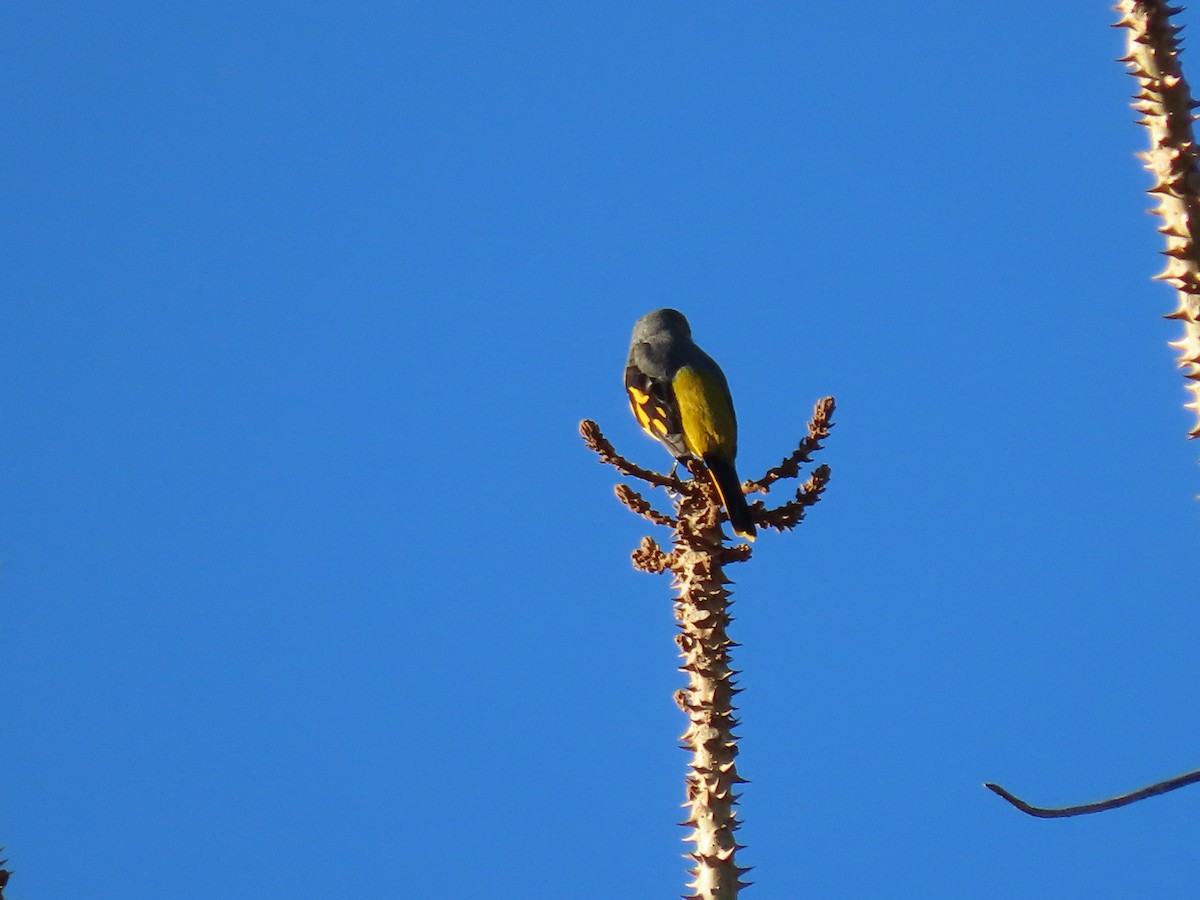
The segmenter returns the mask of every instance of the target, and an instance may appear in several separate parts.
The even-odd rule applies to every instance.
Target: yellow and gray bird
[[[693,456],[704,463],[716,487],[735,533],[752,541],[757,531],[736,471],[737,433],[736,416],[726,379],[718,364],[693,342],[690,325],[682,313],[665,307],[644,315],[635,323],[625,375],[625,383],[634,416],[645,432],[665,446],[677,460]]]

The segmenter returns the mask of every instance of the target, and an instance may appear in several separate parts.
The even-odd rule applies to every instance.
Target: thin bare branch
[[[1200,781],[1200,769],[1149,786],[1136,791],[1101,801],[1077,806],[1057,808],[1047,808],[1034,806],[1020,799],[999,785],[992,783],[985,783],[985,787],[998,795],[1023,812],[1035,817],[1044,818],[1058,818],[1078,816],[1102,812],[1124,806],[1172,791]]]

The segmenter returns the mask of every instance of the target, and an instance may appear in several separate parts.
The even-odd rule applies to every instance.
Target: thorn
[[[1160,254],[1177,259],[1189,259],[1192,255],[1190,248],[1185,245],[1181,245],[1158,251]]]

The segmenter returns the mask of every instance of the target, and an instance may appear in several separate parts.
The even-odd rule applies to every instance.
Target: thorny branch
[[[600,457],[600,461],[613,466],[624,475],[644,481],[655,486],[668,488],[675,491],[683,490],[683,481],[672,475],[664,475],[638,466],[619,455],[594,421],[584,419],[580,424],[580,432],[586,445]]]
[[[594,421],[584,419],[580,424],[580,432],[586,445],[598,455],[601,462],[612,466],[623,474],[654,486],[667,488],[678,498],[677,505],[687,494],[699,494],[713,501],[706,505],[708,514],[718,522],[721,515],[717,496],[699,461],[690,459],[683,462],[692,478],[686,481],[671,474],[663,474],[640,467],[619,454]],[[758,479],[745,482],[742,487],[745,493],[766,492],[778,480],[798,477],[803,464],[811,462],[811,455],[821,449],[831,430],[835,402],[833,397],[825,397],[816,403],[807,434],[789,456]],[[792,529],[802,521],[806,510],[818,501],[826,488],[831,474],[827,465],[817,467],[796,492],[794,499],[778,507],[768,508],[760,500],[750,504],[756,521],[763,526],[781,531]],[[640,493],[625,485],[616,488],[618,498],[627,507],[655,524],[676,528],[679,524],[678,519],[656,510]]]
[[[812,474],[796,492],[795,499],[772,510],[763,510],[758,514],[762,523],[778,530],[790,530],[801,522],[806,510],[817,502],[826,488],[831,474],[828,466],[822,465],[814,470]],[[754,507],[758,510],[758,503]]]
[[[782,478],[794,478],[798,476],[801,465],[811,461],[811,454],[822,448],[822,441],[828,438],[832,424],[832,417],[835,407],[834,397],[825,397],[816,403],[813,415],[808,427],[808,435],[801,440],[796,450],[777,466],[768,470],[759,480],[748,482],[744,487],[746,493],[767,492],[773,483]]]
[[[667,553],[647,535],[631,556],[636,569],[653,573],[672,572],[677,593],[675,613],[679,629],[677,640],[689,684],[676,693],[676,701],[690,723],[681,739],[692,754],[687,777],[687,817],[683,824],[691,829],[684,841],[694,844],[689,897],[704,900],[734,900],[745,883],[741,877],[749,870],[737,864],[737,786],[744,782],[736,767],[738,748],[733,698],[737,691],[730,653],[736,643],[727,635],[732,601],[722,566],[750,559],[751,547],[745,542],[726,547],[722,524],[725,514],[716,490],[701,463],[693,458],[683,462],[692,478],[686,480],[642,469],[619,455],[594,422],[584,420],[580,427],[585,442],[602,460],[625,475],[668,490],[676,508],[674,517],[658,511],[639,493],[624,483],[616,487],[617,496],[625,506],[653,523],[672,528],[673,548]],[[831,397],[818,402],[806,436],[792,454],[758,481],[745,484],[743,490],[765,491],[780,478],[794,478],[828,435],[835,403]],[[784,531],[801,522],[807,509],[819,500],[830,478],[828,465],[816,468],[790,501],[770,510],[759,500],[750,506],[759,525]]]
[[[617,484],[614,489],[618,499],[634,513],[641,515],[656,524],[671,527],[677,526],[678,522],[673,518],[656,510],[641,495],[626,484]]]
[[[1176,288],[1178,308],[1167,316],[1183,323],[1184,336],[1169,345],[1179,352],[1178,361],[1193,399],[1185,406],[1198,415],[1188,434],[1193,438],[1200,436],[1200,242],[1200,175],[1197,171],[1197,150],[1193,129],[1193,110],[1197,107],[1182,71],[1178,35],[1181,29],[1170,21],[1172,15],[1182,10],[1157,0],[1120,0],[1115,7],[1120,19],[1113,26],[1127,29],[1127,53],[1118,61],[1126,63],[1139,85],[1133,104],[1150,136],[1150,150],[1139,155],[1155,182],[1148,192],[1158,200],[1153,212],[1163,219],[1158,231],[1165,236],[1167,263],[1163,271],[1154,277]]]

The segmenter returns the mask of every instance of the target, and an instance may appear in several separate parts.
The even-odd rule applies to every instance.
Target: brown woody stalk
[[[1167,266],[1155,277],[1170,284],[1177,292],[1177,309],[1167,316],[1182,321],[1184,337],[1169,344],[1179,352],[1178,365],[1182,370],[1193,399],[1185,406],[1198,416],[1188,435],[1193,438],[1200,436],[1200,258],[1197,240],[1200,236],[1200,176],[1196,172],[1197,154],[1192,124],[1194,103],[1182,72],[1178,36],[1180,29],[1171,22],[1170,16],[1182,10],[1157,0],[1122,0],[1115,7],[1120,17],[1115,26],[1127,29],[1127,54],[1121,58],[1139,84],[1133,103],[1150,135],[1150,150],[1139,155],[1155,179],[1149,191],[1159,201],[1153,211],[1164,220],[1158,230],[1166,237]]]
[[[652,573],[672,572],[676,591],[675,614],[679,629],[676,639],[689,683],[675,695],[689,722],[681,740],[691,754],[687,778],[687,816],[682,824],[690,829],[684,840],[693,844],[689,897],[704,900],[733,900],[746,884],[740,878],[748,869],[737,865],[737,785],[745,781],[737,771],[737,723],[733,699],[737,691],[730,652],[737,644],[728,637],[732,600],[723,566],[750,559],[750,546],[743,544],[727,547],[722,529],[723,511],[715,489],[698,461],[686,462],[692,479],[682,480],[641,469],[619,455],[592,421],[583,421],[580,429],[586,443],[605,463],[652,486],[669,488],[674,496],[674,517],[657,511],[636,491],[624,484],[617,486],[617,497],[636,514],[673,530],[673,550],[665,553],[652,538],[646,536],[632,556],[635,568]],[[790,502],[770,511],[757,501],[751,508],[760,526],[785,531],[800,523],[807,508],[819,499],[829,478],[828,466],[818,467]],[[775,479],[798,476],[800,466],[828,435],[834,405],[831,397],[819,402],[806,439],[770,476],[744,485],[744,491],[765,491]]]
[[[683,840],[694,843],[691,896],[703,898],[734,898],[744,883],[739,879],[747,869],[737,866],[737,785],[743,781],[736,768],[737,742],[733,698],[737,691],[730,655],[734,642],[728,637],[729,611],[732,602],[722,564],[722,535],[720,519],[713,512],[719,508],[707,477],[702,478],[703,491],[687,492],[679,502],[674,551],[668,556],[676,590],[675,615],[680,630],[676,638],[689,684],[676,694],[676,701],[690,722],[680,740],[692,754],[687,777],[686,806],[688,813],[683,823],[692,829]]]

